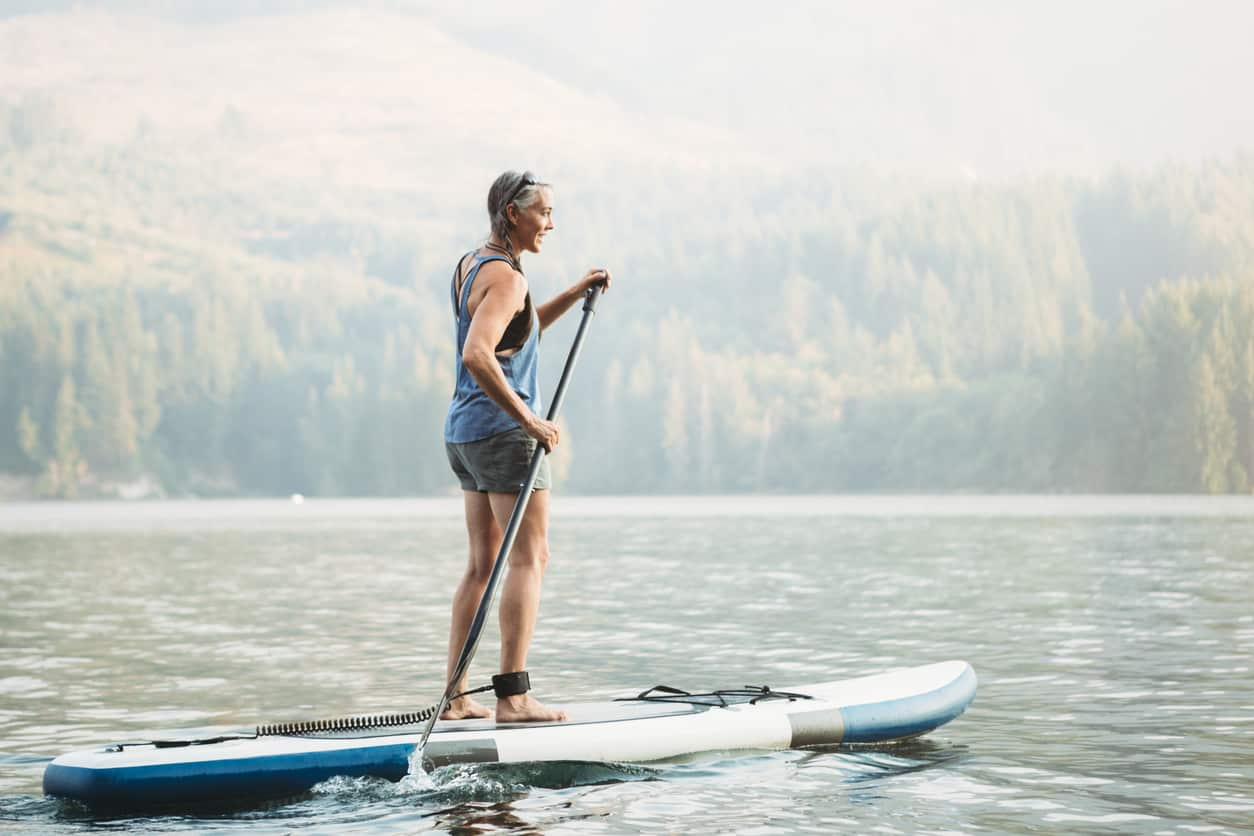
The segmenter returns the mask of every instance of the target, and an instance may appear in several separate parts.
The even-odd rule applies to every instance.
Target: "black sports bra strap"
[[[482,265],[492,261],[503,261],[512,264],[507,257],[495,255],[481,256],[475,251],[471,251],[459,258],[451,288],[452,302],[455,316],[459,316],[463,306],[466,301],[468,286],[458,286],[462,280],[461,269],[467,255],[473,255],[476,263],[467,277],[468,281],[472,274],[477,277],[477,272]]]
[[[464,255],[458,259],[454,276],[451,282],[450,287],[451,303],[455,317],[459,315],[460,307],[458,298],[460,289],[462,266],[466,256]]]

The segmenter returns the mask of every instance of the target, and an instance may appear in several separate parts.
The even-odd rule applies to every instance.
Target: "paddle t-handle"
[[[537,445],[531,461],[527,478],[522,485],[510,517],[487,584],[459,656],[457,664],[447,683],[440,700],[427,722],[417,748],[417,752],[423,752],[435,723],[450,702],[455,684],[461,681],[474,656],[494,598],[499,579],[503,574],[508,555],[514,543],[546,452],[543,446]],[[586,293],[580,322],[547,414],[547,421],[556,421],[562,405],[573,369],[578,359],[587,330],[604,287],[604,280],[590,287]]]

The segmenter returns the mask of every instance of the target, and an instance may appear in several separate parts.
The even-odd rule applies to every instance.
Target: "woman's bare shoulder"
[[[498,259],[486,262],[479,268],[479,274],[494,285],[499,283],[511,288],[518,286],[525,290],[527,284],[525,276],[507,261]]]
[[[523,306],[529,289],[525,277],[505,261],[493,261],[482,265],[479,270],[479,277],[476,281],[476,287],[473,293],[476,302],[483,299],[490,294],[503,296],[509,299],[520,310]]]

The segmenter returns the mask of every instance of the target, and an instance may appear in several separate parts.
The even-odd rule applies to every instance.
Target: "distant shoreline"
[[[694,519],[767,517],[992,518],[1254,518],[1254,496],[1165,495],[927,495],[909,494],[676,496],[559,496],[552,503],[553,516],[557,520],[606,517]],[[286,529],[361,523],[384,527],[404,527],[440,519],[461,521],[462,498],[456,496],[435,497],[306,499],[190,499],[141,501],[93,500],[0,502],[0,533],[78,530],[109,531],[215,529]]]

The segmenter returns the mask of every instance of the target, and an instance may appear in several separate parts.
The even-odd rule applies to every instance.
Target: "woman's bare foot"
[[[498,723],[545,722],[565,721],[569,718],[564,711],[548,708],[534,699],[528,694],[522,694],[497,699],[496,719]]]
[[[492,710],[476,702],[468,695],[451,700],[446,709],[439,717],[443,720],[453,720],[487,718],[491,718],[493,714]]]

